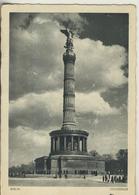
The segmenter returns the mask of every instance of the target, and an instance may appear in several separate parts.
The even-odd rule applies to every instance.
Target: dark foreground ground
[[[86,187],[121,187],[127,187],[127,184],[125,183],[106,183],[102,182],[101,178],[99,177],[95,178],[91,177],[87,178],[87,176],[84,180],[84,178],[66,178],[68,179],[62,178],[52,178],[38,177],[36,178],[10,178],[9,181],[9,185],[12,186],[60,186],[67,187],[65,186],[81,187],[79,186]]]

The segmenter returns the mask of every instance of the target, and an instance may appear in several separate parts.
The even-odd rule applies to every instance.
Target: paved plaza
[[[51,178],[41,177],[38,177],[34,178],[10,178],[9,181],[9,185],[12,186],[60,186],[67,187],[65,186],[82,187],[127,187],[127,184],[125,183],[106,183],[102,182],[101,178],[99,177],[93,178],[95,177],[86,177],[85,179],[83,178],[66,178],[68,179],[62,178]]]

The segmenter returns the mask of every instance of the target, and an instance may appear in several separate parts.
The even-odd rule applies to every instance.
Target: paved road
[[[80,187],[80,186],[85,187],[127,187],[127,184],[121,183],[114,183],[116,184],[110,183],[104,183],[100,181],[94,181],[93,179],[89,178],[84,179],[82,178],[66,178],[68,179],[63,178],[59,179],[58,177],[57,179],[51,178],[10,178],[9,181],[9,185],[12,186],[63,186],[63,187],[67,186]]]

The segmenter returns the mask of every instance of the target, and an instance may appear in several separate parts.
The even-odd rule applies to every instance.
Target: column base
[[[76,129],[76,125],[73,123],[67,123],[63,124],[63,125],[61,129],[62,130],[75,130]]]

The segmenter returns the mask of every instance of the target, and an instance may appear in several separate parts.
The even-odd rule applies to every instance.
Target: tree
[[[95,157],[95,156],[99,155],[98,154],[96,150],[91,150],[89,153],[90,155]]]
[[[113,160],[113,155],[111,154],[104,154],[103,153],[102,158],[104,161],[108,161]]]
[[[118,161],[119,160],[126,160],[127,161],[128,154],[127,149],[121,149],[117,152],[116,156]]]
[[[128,153],[127,149],[120,149],[117,153],[116,155],[117,159],[120,163],[121,167],[121,171],[122,170],[124,175],[127,175],[127,167]]]
[[[28,164],[22,164],[20,168],[21,168],[22,172],[29,174],[34,173],[34,168],[35,170],[34,164],[32,162]]]
[[[27,164],[23,164],[19,166],[13,166],[9,168],[9,176],[21,176],[27,174],[33,174],[35,170],[35,166],[34,163],[30,162],[32,163]]]
[[[102,157],[96,150],[92,150],[88,153],[96,159],[102,159]]]

